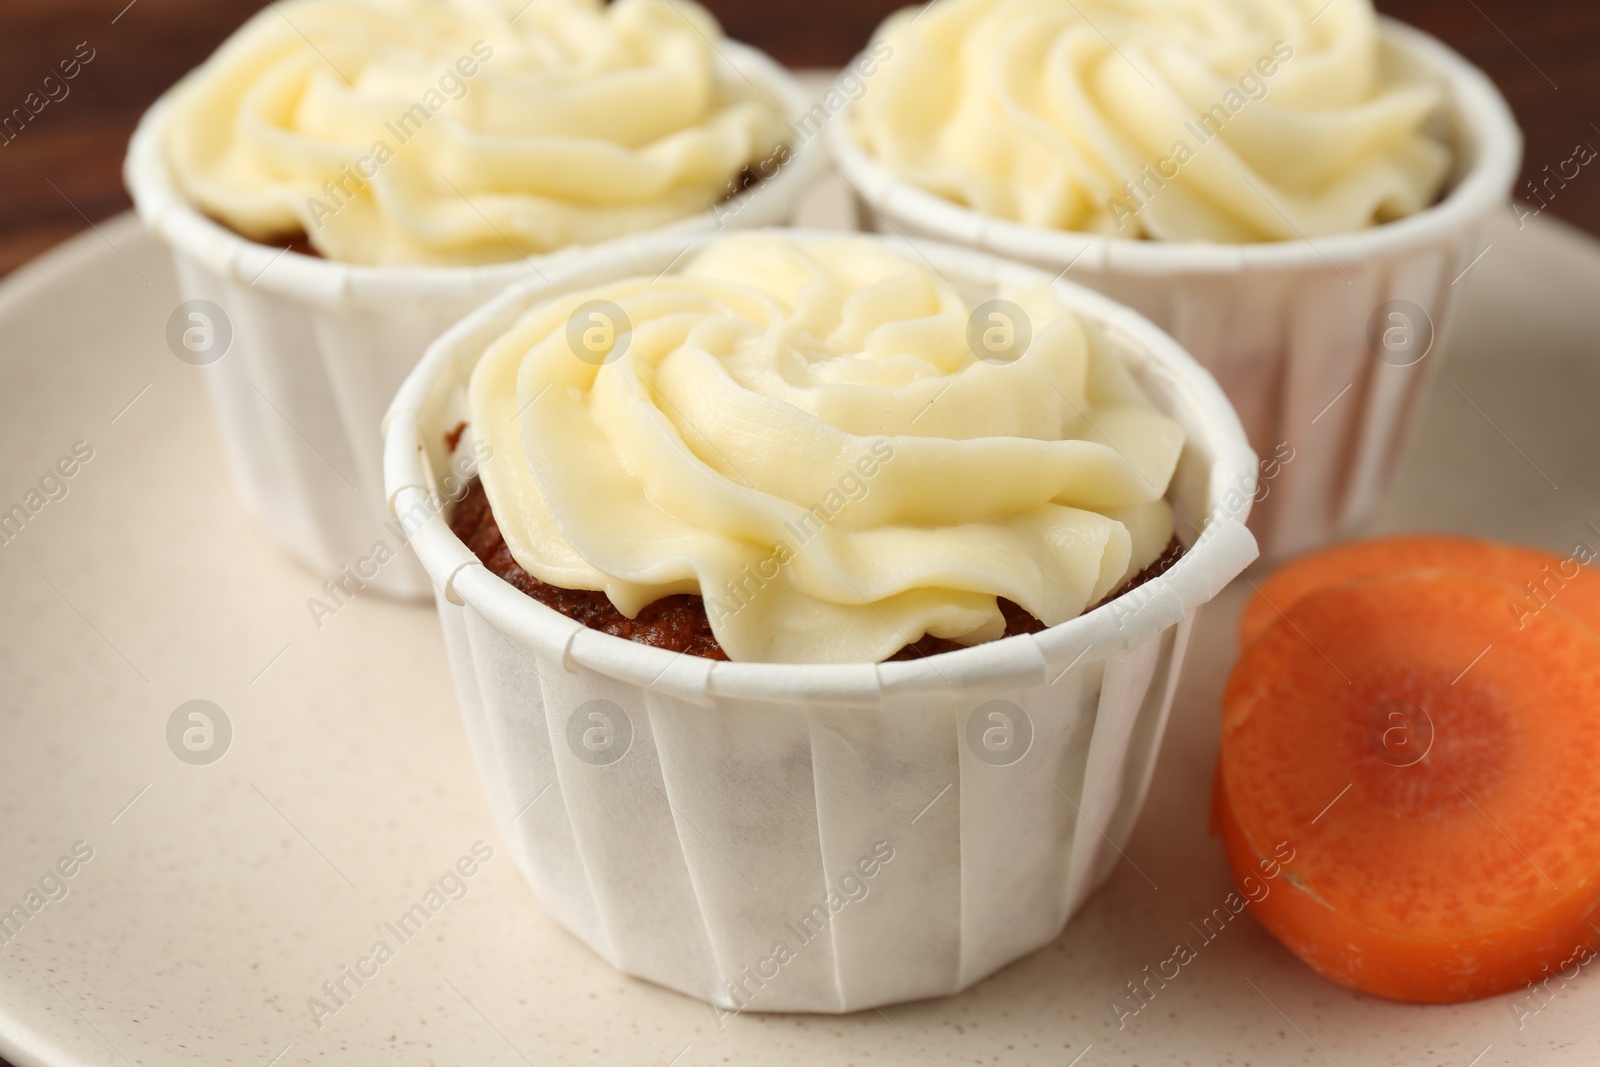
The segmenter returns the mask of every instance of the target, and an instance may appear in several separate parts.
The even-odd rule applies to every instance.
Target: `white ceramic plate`
[[[1203,613],[1152,794],[1124,864],[1057,943],[956,998],[843,1017],[740,1016],[718,1022],[704,1005],[618,975],[544,917],[494,834],[470,760],[433,611],[359,596],[316,624],[307,605],[322,584],[275,552],[232,493],[201,396],[199,374],[168,351],[164,330],[178,301],[164,254],[125,217],[79,237],[0,284],[0,512],[19,502],[81,440],[94,456],[0,553],[0,912],[25,898],[79,841],[94,853],[0,951],[0,1052],[22,1067],[92,1064],[393,1064],[800,1065],[860,1063],[1049,1065],[1176,1064],[1490,1065],[1600,1061],[1600,980],[1585,973],[1547,999],[1418,1009],[1356,995],[1316,977],[1242,915],[1208,941],[1198,930],[1231,889],[1221,850],[1206,830],[1219,694],[1234,653],[1237,587]],[[1422,432],[1379,523],[1383,529],[1434,527],[1568,548],[1600,519],[1600,361],[1600,246],[1554,224],[1517,229],[1508,218],[1466,278],[1468,305]],[[234,735],[223,759],[205,767],[180,761],[166,740],[175,709],[198,698],[224,708]],[[482,839],[495,853],[404,945],[388,928]],[[1183,940],[1198,955],[1120,1030],[1112,1006]],[[344,965],[372,974],[338,1006],[322,991]],[[827,190],[806,221],[819,224],[845,199]],[[394,958],[359,964],[382,938]],[[312,996],[338,1010],[313,1021]]]

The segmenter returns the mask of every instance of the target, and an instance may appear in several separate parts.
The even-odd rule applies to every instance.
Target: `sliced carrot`
[[[1221,756],[1213,813],[1238,882],[1260,921],[1285,945],[1330,979],[1377,995],[1414,1002],[1455,1002],[1500,993],[1542,978],[1600,942],[1590,921],[1600,902],[1600,633],[1556,606],[1543,611],[1539,626],[1519,630],[1504,607],[1505,587],[1469,574],[1437,572],[1353,581],[1300,598],[1246,650],[1225,691]]]
[[[1546,606],[1558,605],[1600,630],[1600,576],[1583,562],[1594,554],[1563,556],[1527,547],[1435,534],[1422,534],[1364,540],[1338,545],[1303,557],[1279,569],[1263,583],[1245,607],[1240,623],[1241,648],[1253,641],[1298,601],[1312,592],[1358,578],[1440,569],[1461,571],[1508,586],[1501,609],[1522,628],[1538,617]]]

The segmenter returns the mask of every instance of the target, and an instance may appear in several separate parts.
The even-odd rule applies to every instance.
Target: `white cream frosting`
[[[193,203],[247,237],[265,239],[303,229],[319,252],[338,261],[378,265],[490,263],[610,239],[710,211],[744,168],[779,151],[784,119],[779,101],[731,70],[718,54],[722,33],[711,15],[688,0],[419,0],[286,0],[264,9],[229,39],[175,94],[167,126],[168,156],[177,184]]]
[[[492,453],[480,472],[507,546],[523,569],[556,587],[603,590],[628,617],[667,594],[703,594],[714,633],[732,660],[777,662],[874,662],[927,634],[970,644],[999,637],[1005,628],[996,597],[1007,597],[1050,626],[1077,616],[1159,557],[1173,534],[1173,516],[1164,496],[1184,443],[1182,429],[1153,408],[1124,364],[1090,336],[1047,286],[997,294],[1022,308],[1032,328],[1032,343],[1009,363],[978,360],[967,341],[974,305],[929,266],[865,238],[794,239],[774,232],[727,237],[661,279],[631,278],[547,300],[529,311],[487,349],[469,382],[470,425]],[[609,301],[616,311],[592,312],[594,301]]]
[[[1417,212],[1434,202],[1448,173],[1451,153],[1424,132],[1442,92],[1386,62],[1370,0],[939,0],[928,7],[894,15],[879,31],[879,45],[893,48],[853,110],[852,132],[865,150],[898,177],[991,216],[1039,227],[1171,241],[1251,242],[1299,239],[1351,232]]]

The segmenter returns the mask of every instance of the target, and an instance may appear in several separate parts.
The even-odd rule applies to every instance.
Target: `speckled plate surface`
[[[718,1020],[704,1005],[616,974],[544,916],[495,836],[472,768],[433,611],[361,595],[314,619],[307,600],[330,602],[319,581],[275,552],[234,497],[207,418],[198,369],[173,357],[165,333],[178,300],[164,254],[125,217],[70,242],[0,285],[0,512],[39,490],[43,506],[0,550],[0,910],[41,905],[0,948],[0,1052],[21,1067],[91,1064],[567,1064],[626,1065],[1007,1064],[1489,1065],[1600,1062],[1600,981],[1586,973],[1548,995],[1432,1009],[1392,1005],[1329,985],[1280,948],[1247,916],[1205,924],[1231,888],[1220,848],[1205,832],[1219,693],[1233,656],[1239,588],[1205,609],[1150,800],[1123,865],[1057,943],[956,998],[837,1018],[746,1015]],[[1600,521],[1600,361],[1600,246],[1539,221],[1520,232],[1508,218],[1463,280],[1467,306],[1425,424],[1378,526],[1459,530],[1567,549]],[[1160,968],[1182,941],[1196,954],[1137,1014],[1127,985]],[[208,700],[213,731],[178,708]],[[426,920],[390,929],[418,904]]]

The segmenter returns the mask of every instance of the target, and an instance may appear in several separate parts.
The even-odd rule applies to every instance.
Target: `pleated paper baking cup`
[[[452,533],[442,512],[445,483],[461,476],[445,434],[466,417],[467,380],[486,347],[526,308],[555,294],[662,269],[686,257],[684,239],[651,238],[561,265],[549,284],[520,284],[439,340],[400,392],[386,422],[386,474],[396,516],[419,527],[412,543],[434,584],[468,733],[499,829],[546,911],[617,969],[707,1001],[718,1020],[735,1011],[839,1012],[955,993],[1052,940],[1117,863],[1146,793],[1195,613],[1257,556],[1245,524],[1257,467],[1235,414],[1212,378],[1149,321],[1095,293],[1061,281],[1058,294],[1085,322],[1092,343],[1123,355],[1155,403],[1189,435],[1169,496],[1192,544],[1168,574],[1077,619],[1041,632],[913,662],[820,666],[726,663],[665,651],[591,630],[529,598],[485,568]],[[1048,279],[1037,270],[950,246],[919,242],[916,249],[971,297]]]
[[[853,138],[848,112],[828,124],[836,164],[859,195],[866,223],[873,229],[958,243],[1061,272],[1142,312],[1174,336],[1224,386],[1263,462],[1263,483],[1251,524],[1269,558],[1294,554],[1355,530],[1383,495],[1438,365],[1444,335],[1463,285],[1456,282],[1483,250],[1482,231],[1491,213],[1505,209],[1521,161],[1522,138],[1505,100],[1487,77],[1436,39],[1392,20],[1381,19],[1384,67],[1427,78],[1444,88],[1447,101],[1438,133],[1450,142],[1457,158],[1446,194],[1436,206],[1405,219],[1356,233],[1301,241],[1230,245],[1141,241],[1038,228],[985,216],[901,180],[870,158]]]
[[[174,310],[168,336],[176,354],[200,366],[213,415],[241,495],[275,540],[295,558],[320,574],[342,579],[352,575],[367,588],[400,598],[426,598],[431,585],[385,510],[379,424],[396,391],[431,341],[509,283],[543,272],[571,251],[486,266],[381,268],[339,263],[250,242],[194,210],[175,187],[162,144],[169,93],[146,113],[132,141],[124,175],[144,225],[171,246],[184,305]],[[785,223],[823,165],[821,142],[795,146],[779,172],[726,206],[676,223],[662,233],[739,228]],[[791,115],[803,114],[811,99],[794,78],[759,51],[725,41],[719,59],[775,94]]]

